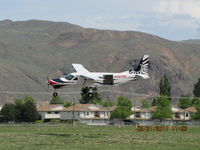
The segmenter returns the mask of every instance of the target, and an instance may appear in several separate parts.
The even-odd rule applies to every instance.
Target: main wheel
[[[53,97],[57,97],[58,95],[57,91],[56,93],[55,91],[53,94]]]

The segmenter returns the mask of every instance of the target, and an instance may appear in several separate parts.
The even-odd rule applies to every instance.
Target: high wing
[[[72,64],[73,67],[80,76],[86,79],[95,80],[102,80],[104,79],[100,78],[98,74],[94,74],[88,71],[83,65],[79,64]]]
[[[72,64],[73,68],[77,71],[75,72],[82,73],[89,73],[89,72],[83,65],[79,64]]]

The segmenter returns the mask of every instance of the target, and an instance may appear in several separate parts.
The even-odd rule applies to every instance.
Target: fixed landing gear
[[[53,94],[53,97],[57,97],[58,95],[57,91],[56,93],[55,91]]]

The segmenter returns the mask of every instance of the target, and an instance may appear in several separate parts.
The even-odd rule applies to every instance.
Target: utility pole
[[[135,106],[136,108],[135,104],[135,100],[133,100],[134,104],[133,108],[134,108],[133,112],[134,114],[134,120],[135,122]]]
[[[73,126],[75,126],[75,118],[74,105],[74,98],[73,100],[73,104],[72,102],[73,106]]]
[[[108,109],[107,110],[108,122],[109,124],[110,114],[110,107],[109,109],[110,105],[110,100],[108,95]]]

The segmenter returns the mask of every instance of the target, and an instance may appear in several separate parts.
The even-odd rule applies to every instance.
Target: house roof
[[[103,107],[99,105],[91,104],[76,104],[73,106],[71,106],[60,111],[110,111],[114,110],[115,107]]]
[[[155,112],[156,110],[156,106],[153,106],[149,108],[134,108],[133,106],[132,111],[137,112]],[[176,112],[174,113],[179,112],[184,112],[184,110],[180,108],[172,106],[174,107],[171,108],[172,112]]]
[[[184,112],[184,110],[180,108],[173,106],[172,108],[172,112],[176,113],[180,112]]]
[[[156,110],[156,106],[153,106],[149,108],[147,109],[153,112],[157,111]]]
[[[135,112],[149,112],[151,111],[146,108],[140,108],[132,107],[131,110]]]
[[[38,106],[37,111],[59,111],[65,108],[63,107],[65,106],[54,104],[50,105],[48,105],[39,107]]]
[[[197,109],[193,106],[186,108],[185,111],[190,112],[196,113],[197,111]]]

